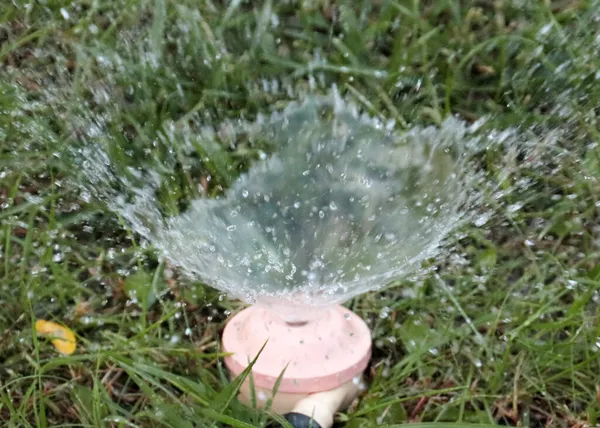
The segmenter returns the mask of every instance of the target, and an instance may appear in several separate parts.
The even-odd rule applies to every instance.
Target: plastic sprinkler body
[[[254,401],[257,407],[263,407],[270,401],[272,411],[285,415],[288,421],[295,427],[327,428],[332,426],[335,413],[349,405],[358,394],[363,372],[366,368],[371,355],[371,337],[369,329],[362,319],[344,307],[334,306],[323,312],[320,318],[301,323],[288,323],[269,310],[255,306],[243,310],[229,320],[223,334],[223,351],[232,354],[225,358],[225,363],[232,376],[238,376],[258,356],[252,368],[252,392],[250,379],[246,379],[240,390],[239,399],[250,406]]]

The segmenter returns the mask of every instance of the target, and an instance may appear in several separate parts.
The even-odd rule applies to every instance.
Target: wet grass
[[[437,271],[419,283],[405,282],[382,293],[362,295],[348,304],[370,323],[374,337],[374,357],[368,372],[369,389],[338,420],[350,428],[402,423],[456,422],[521,426],[595,426],[600,408],[600,326],[598,319],[600,292],[600,154],[597,118],[600,95],[599,3],[592,1],[533,2],[369,1],[240,2],[147,0],[15,2],[0,9],[0,422],[7,427],[49,426],[148,427],[262,426],[275,417],[240,405],[234,400],[236,384],[228,382],[220,362],[218,338],[226,316],[241,306],[204,285],[185,280],[126,229],[121,220],[78,188],[76,170],[64,152],[92,131],[84,114],[105,115],[116,144],[133,150],[157,139],[177,148],[182,138],[190,138],[197,123],[254,116],[310,87],[327,88],[334,84],[372,115],[395,119],[399,130],[416,123],[436,124],[452,113],[470,122],[489,115],[491,127],[514,127],[548,140],[547,147],[507,168],[497,169],[496,154],[488,153],[481,162],[508,191],[489,201],[487,223],[466,227],[446,257],[436,261]],[[174,204],[200,185],[208,193],[221,192],[257,155],[259,148],[243,146],[204,149],[210,161],[177,171],[175,183],[164,195]],[[48,342],[36,339],[32,324],[39,317],[68,324],[78,335],[77,353],[59,357]]]

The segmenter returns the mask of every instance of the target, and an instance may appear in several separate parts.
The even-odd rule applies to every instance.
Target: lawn
[[[382,292],[362,294],[347,304],[372,327],[375,353],[367,372],[368,389],[336,420],[348,428],[383,426],[409,422],[429,427],[434,423],[564,427],[597,426],[600,409],[600,155],[598,117],[600,113],[600,3],[595,0],[532,1],[524,0],[304,0],[300,1],[184,0],[47,0],[41,1],[3,0],[0,15],[0,419],[5,427],[155,427],[267,426],[277,417],[239,404],[223,367],[218,340],[226,317],[243,306],[198,281],[186,279],[138,236],[96,196],[82,189],[78,170],[87,166],[74,162],[69,150],[96,131],[109,136],[116,147],[143,147],[157,140],[176,149],[197,133],[197,125],[254,118],[309,91],[328,92],[333,85],[371,116],[394,120],[398,133],[417,125],[438,125],[451,114],[471,123],[487,117],[486,127],[498,129],[497,139],[509,128],[540,143],[528,154],[482,153],[480,163],[500,190],[489,197],[476,221],[461,228],[442,256],[430,262],[431,274],[414,281],[404,279]],[[180,167],[165,197],[172,207],[189,197],[191,187],[218,194],[260,156],[260,147],[241,145],[203,148],[207,161],[189,170]],[[78,337],[76,353],[64,357],[34,331],[37,318],[55,321],[70,327]],[[97,117],[103,117],[103,129],[93,126]]]

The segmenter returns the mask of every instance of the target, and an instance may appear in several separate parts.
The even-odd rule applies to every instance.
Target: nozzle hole
[[[286,322],[287,325],[291,327],[300,327],[305,325],[309,322],[307,321],[297,321],[293,322]]]

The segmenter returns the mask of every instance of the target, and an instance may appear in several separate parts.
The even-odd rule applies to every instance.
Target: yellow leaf
[[[61,353],[67,355],[72,354],[76,348],[76,340],[74,332],[66,327],[54,322],[43,320],[37,320],[35,325],[37,334],[43,336],[51,338],[53,346]]]

